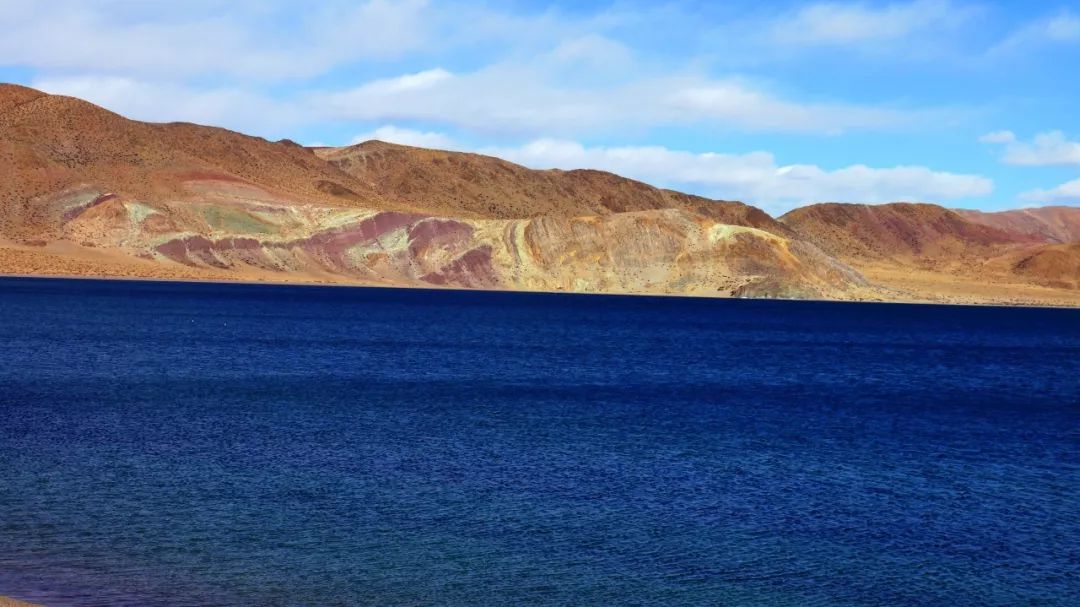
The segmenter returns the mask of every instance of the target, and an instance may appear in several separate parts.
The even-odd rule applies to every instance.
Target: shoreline
[[[201,278],[95,275],[10,273],[0,272],[0,278],[102,281],[227,285],[357,288],[494,293],[635,297],[796,302],[851,304],[877,304],[974,307],[1018,308],[1080,310],[1080,304],[1048,303],[1012,303],[989,301],[935,301],[922,299],[841,299],[761,297],[735,297],[704,294],[542,290],[506,289],[479,289],[449,286],[372,283],[342,281],[296,280],[265,280],[237,278]]]
[[[4,596],[0,596],[0,607],[44,607],[44,606],[19,600]]]
[[[919,271],[897,273],[897,269],[873,264],[857,264],[851,266],[866,277],[867,283],[837,297],[823,298],[734,297],[719,291],[677,292],[622,291],[496,288],[479,289],[414,282],[398,282],[375,276],[351,276],[327,272],[286,272],[257,269],[229,271],[218,268],[193,267],[167,264],[129,256],[116,251],[88,248],[68,242],[59,242],[40,247],[16,243],[0,237],[0,276],[19,278],[48,278],[82,280],[122,280],[217,284],[282,285],[414,289],[437,291],[486,291],[500,293],[542,293],[620,296],[807,301],[821,301],[845,303],[890,303],[920,305],[943,305],[1080,309],[1080,289],[1056,289],[1036,284],[976,281],[969,277],[944,275]]]

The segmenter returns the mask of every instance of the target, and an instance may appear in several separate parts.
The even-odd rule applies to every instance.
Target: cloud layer
[[[913,105],[904,100],[850,101],[788,90],[772,81],[736,73],[716,73],[695,57],[658,60],[654,50],[637,49],[628,41],[649,28],[650,10],[600,9],[572,14],[556,9],[516,12],[495,5],[417,0],[328,1],[303,12],[285,0],[234,3],[224,9],[207,0],[183,4],[60,0],[47,4],[0,0],[0,63],[36,70],[32,84],[53,92],[77,94],[127,114],[151,120],[202,120],[263,133],[281,133],[281,125],[347,122],[435,124],[501,138],[553,136],[578,138],[586,134],[634,131],[643,134],[660,127],[693,125],[713,129],[835,135],[856,130],[897,130],[950,118],[953,110]],[[902,40],[955,17],[953,5],[942,0],[918,0],[878,8],[834,3],[812,4],[795,13],[766,17],[746,30],[771,31],[770,47],[857,43],[863,38]],[[679,28],[694,28],[683,14]]]
[[[1020,199],[1030,202],[1049,204],[1080,204],[1080,179],[1075,179],[1054,188],[1045,190],[1038,189],[1023,193]]]
[[[1037,134],[1031,142],[1019,141],[1012,131],[999,131],[982,136],[979,141],[989,144],[1001,144],[1005,146],[1002,161],[1008,164],[1026,166],[1051,166],[1055,165],[1066,166],[1080,166],[1080,142],[1070,141],[1062,131],[1051,131]]]
[[[745,130],[836,133],[851,129],[883,128],[909,124],[920,119],[917,113],[847,104],[803,103],[786,100],[739,79],[715,80],[696,75],[648,77],[601,87],[559,82],[558,70],[548,63],[525,65],[497,64],[471,73],[455,74],[441,68],[372,81],[349,90],[313,95],[307,103],[337,119],[367,121],[416,121],[441,124],[481,133],[521,135],[554,134],[575,134],[676,125],[710,124]]]
[[[55,0],[48,2],[0,1],[0,56],[3,63],[47,70],[83,71],[157,79],[163,77],[224,76],[245,81],[276,80],[317,75],[342,64],[358,60],[392,58],[424,47],[429,42],[427,3],[422,0],[372,0],[360,3],[326,2],[307,10],[299,23],[288,15],[289,4],[273,1],[262,3],[237,2],[224,9],[217,3],[197,0],[174,5],[162,2],[94,2]]]
[[[861,3],[826,2],[814,3],[797,10],[794,14],[778,20],[771,29],[772,39],[775,43],[806,46],[820,45],[831,46],[847,46],[905,39],[925,32],[955,25],[964,15],[965,11],[945,0],[917,0],[913,2],[899,2],[876,7]]]

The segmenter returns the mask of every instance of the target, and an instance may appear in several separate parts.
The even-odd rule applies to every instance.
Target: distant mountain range
[[[804,298],[1080,305],[1080,208],[1050,207],[993,213],[952,210],[929,204],[812,204],[777,218],[741,202],[713,200],[662,189],[599,170],[534,170],[488,156],[416,148],[374,141],[338,148],[306,148],[290,141],[271,142],[218,128],[179,123],[151,124],[129,120],[84,101],[11,85],[0,85],[0,273],[453,287],[470,288]]]

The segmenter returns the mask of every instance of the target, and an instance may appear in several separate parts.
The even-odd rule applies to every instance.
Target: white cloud
[[[834,134],[853,129],[891,128],[928,121],[931,114],[838,104],[801,103],[785,100],[740,81],[712,81],[697,77],[659,77],[610,86],[559,86],[542,70],[497,66],[461,76],[440,68],[371,81],[349,90],[303,94],[283,99],[249,86],[201,87],[166,81],[109,75],[42,77],[31,82],[31,86],[50,92],[83,98],[134,119],[153,121],[189,121],[275,137],[296,136],[289,130],[305,124],[351,121],[379,124],[424,123],[450,126],[481,135],[512,138],[549,136],[578,137],[585,133],[621,133],[661,126],[698,125],[731,129]]]
[[[454,75],[440,69],[369,82],[349,90],[314,95],[308,103],[335,118],[373,122],[386,121],[416,121],[440,123],[487,133],[511,133],[532,132],[552,128],[568,131],[590,124],[605,122],[602,109],[594,93],[582,92],[577,94],[552,87],[534,72],[523,69],[497,67],[463,75]],[[423,81],[424,86],[406,87],[400,84],[407,80]],[[435,78],[424,74],[439,74]]]
[[[125,0],[57,0],[53,3],[28,3],[0,0],[0,64],[34,69],[35,80],[139,118],[155,120],[184,119],[264,132],[278,130],[282,124],[358,121],[372,124],[416,122],[442,124],[496,137],[579,137],[586,134],[689,125],[750,130],[835,134],[857,129],[888,129],[942,121],[946,112],[823,99],[803,101],[797,93],[778,92],[768,84],[731,75],[710,75],[704,58],[668,57],[645,45],[640,53],[623,40],[638,39],[626,33],[653,26],[637,11],[508,11],[469,2],[448,5],[424,0],[328,0],[303,11],[287,0],[245,1],[220,5],[210,0],[192,0],[177,6],[164,1],[144,3]],[[952,10],[944,0],[918,0],[879,9],[860,5],[818,4],[796,18],[813,20],[820,35],[849,27],[852,21],[882,35],[883,24],[898,20],[917,30],[912,11]],[[433,55],[467,67],[450,72],[439,67],[341,86],[350,68],[374,59],[409,58],[403,65],[424,66]],[[701,32],[687,12],[671,8],[676,20],[690,32]],[[825,26],[822,15],[832,15],[849,25]],[[145,95],[145,100],[117,93],[122,88]],[[100,78],[103,92],[86,84]],[[499,62],[484,64],[484,58],[499,57]]]
[[[998,144],[1011,143],[1017,140],[1013,131],[1003,130],[988,133],[980,137],[978,141],[982,143],[991,144]]]
[[[925,167],[909,166],[882,168],[855,165],[835,170],[827,170],[815,165],[802,164],[781,166],[766,151],[743,154],[695,153],[657,146],[639,147],[586,147],[574,141],[542,139],[517,147],[486,148],[479,151],[509,159],[534,168],[592,168],[606,170],[652,183],[718,198],[743,200],[775,212],[782,212],[799,205],[817,201],[833,201],[878,203],[902,200],[940,201],[987,195],[993,191],[993,181],[983,176],[934,171]]]
[[[1064,13],[1051,19],[1043,24],[1042,31],[1045,39],[1052,42],[1062,42],[1067,43],[1080,42],[1080,18],[1070,13]]]
[[[967,12],[944,0],[916,0],[912,2],[896,2],[881,6],[873,6],[863,3],[822,2],[803,7],[794,13],[775,22],[771,29],[771,39],[779,44],[847,46],[865,43],[875,43],[902,39],[924,31],[944,27],[960,21]]]
[[[687,86],[672,93],[665,101],[672,106],[702,119],[714,119],[722,123],[741,125],[770,130],[837,132],[854,128],[871,128],[900,124],[910,120],[913,116],[887,109],[838,104],[797,103],[781,99],[737,81],[726,81]]]
[[[1080,17],[1066,10],[1054,16],[1030,23],[1020,28],[991,50],[991,54],[996,54],[1034,48],[1043,47],[1048,45],[1080,43]]]
[[[589,34],[560,42],[548,55],[548,58],[566,68],[579,66],[600,72],[609,71],[619,71],[633,67],[633,53],[626,45],[607,37],[596,34]]]
[[[1063,204],[1067,203],[1080,204],[1080,179],[1076,179],[1065,183],[1049,190],[1038,189],[1023,193],[1020,197],[1025,201],[1048,204]]]
[[[456,143],[448,136],[442,133],[421,131],[398,127],[393,125],[384,125],[369,132],[358,135],[352,139],[351,144],[355,144],[373,140],[412,146],[447,150],[457,148]]]
[[[1005,148],[1002,158],[1003,162],[1014,165],[1039,166],[1062,165],[1080,165],[1080,142],[1071,141],[1067,139],[1064,133],[1060,131],[1051,131],[1037,134],[1031,142],[1018,141],[1011,132],[1005,131],[998,133],[993,133],[980,138],[983,143],[1005,144]]]
[[[441,83],[453,79],[453,74],[441,68],[436,68],[415,73],[384,79],[372,81],[354,89],[353,93],[361,97],[366,95],[371,97],[388,96],[405,93],[420,92],[430,89]]]
[[[584,84],[560,85],[556,75],[539,66],[500,64],[462,75],[439,69],[369,82],[349,90],[315,94],[308,101],[314,110],[334,118],[375,122],[434,122],[492,135],[568,135],[670,125],[702,124],[750,130],[835,133],[850,129],[887,128],[926,120],[923,113],[838,103],[800,103],[780,98],[741,80],[714,80],[696,76],[646,76],[632,81],[600,87]]]
[[[305,29],[311,37],[294,51],[303,51],[305,47],[313,47],[323,54],[333,54],[339,61],[360,58],[371,58],[394,57],[406,52],[423,48],[433,43],[433,23],[437,19],[427,0],[370,0],[363,2],[321,3],[321,10],[316,8]],[[334,61],[328,57],[327,62]]]
[[[429,43],[427,4],[422,0],[370,0],[359,3],[325,3],[304,12],[308,16],[300,21],[282,12],[295,9],[294,3],[230,3],[226,8],[217,3],[197,0],[173,7],[166,3],[94,2],[57,0],[48,2],[0,2],[0,65],[12,65],[49,70],[81,70],[154,79],[214,75],[226,75],[234,78],[271,80],[318,75],[337,65],[361,59],[395,57]]]

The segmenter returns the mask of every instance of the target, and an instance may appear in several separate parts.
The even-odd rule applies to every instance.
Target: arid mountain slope
[[[311,276],[320,280],[352,280],[371,284],[607,292],[647,292],[800,297],[836,297],[866,288],[862,276],[809,245],[753,228],[720,224],[676,208],[576,218],[546,217],[517,220],[448,218],[416,213],[341,208],[262,201],[169,202],[108,198],[96,191],[73,192],[51,203],[52,215],[63,228],[63,241],[126,251],[136,257],[178,267]],[[73,215],[67,209],[85,207],[77,201],[103,200]]]
[[[760,210],[738,203],[720,203],[669,192],[606,173],[591,171],[533,171],[494,159],[373,143],[336,150],[310,150],[288,142],[273,143],[220,129],[187,124],[150,124],[132,121],[85,102],[13,86],[1,86],[0,101],[0,270],[10,273],[54,273],[335,282],[523,289],[846,298],[873,296],[860,274],[804,242]]]
[[[1036,236],[1048,242],[1057,242],[1061,243],[1080,242],[1080,207],[1054,206],[1020,209],[990,213],[970,210],[955,210],[963,217],[974,222],[1011,232]]]
[[[1055,288],[1074,289],[1080,288],[1080,243],[1073,243],[1048,245],[1031,250],[1020,250],[1005,258],[1012,273],[1026,277],[1039,284]]]
[[[979,293],[974,302],[989,289],[1020,294],[1025,285],[1074,291],[1080,281],[1080,247],[1057,244],[1054,238],[1039,230],[1021,229],[1013,222],[995,221],[990,225],[975,220],[967,213],[959,213],[936,205],[903,203],[869,205],[828,203],[812,205],[791,211],[779,219],[805,239],[828,253],[860,270],[871,282],[894,287],[913,293],[936,293],[946,296]],[[1065,295],[1072,302],[1076,293]],[[1014,301],[1023,294],[1005,300]]]
[[[722,223],[758,228],[782,236],[793,236],[792,232],[763,211],[740,202],[713,200],[658,188],[607,172],[592,170],[533,170],[498,158],[476,154],[426,149],[375,141],[341,148],[315,148],[315,153],[346,172],[367,183],[382,197],[405,204],[423,203],[429,211],[456,216],[501,219],[517,219],[544,216],[573,217],[600,216],[623,212],[676,209],[692,212]]]
[[[793,211],[778,221],[748,204],[684,195],[600,171],[537,171],[491,157],[372,142],[341,148],[305,148],[287,141],[274,143],[221,129],[190,124],[151,124],[129,120],[86,102],[11,85],[0,85],[0,272],[482,288],[853,299],[892,299],[979,302],[1080,304],[1079,248],[1065,243],[1077,230],[1073,208],[991,214],[961,213],[926,204],[855,205],[821,204]]]
[[[779,219],[803,237],[826,251],[841,258],[876,260],[888,259],[905,262],[915,260],[930,264],[984,256],[1000,250],[1004,246],[1045,242],[1041,237],[1013,232],[971,221],[955,212],[937,205],[913,203],[896,203],[879,205],[822,203],[795,209]]]
[[[152,124],[129,120],[80,99],[45,94],[15,85],[0,85],[0,200],[26,200],[49,195],[74,186],[92,184],[104,186],[112,193],[137,197],[163,197],[194,201],[218,190],[231,197],[236,189],[260,189],[270,196],[282,196],[292,200],[350,206],[387,204],[365,185],[316,157],[310,150],[289,142],[273,143],[222,129],[183,123]]]

